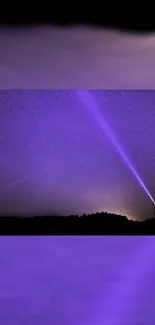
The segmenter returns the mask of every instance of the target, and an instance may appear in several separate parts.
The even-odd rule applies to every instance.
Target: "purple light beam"
[[[93,98],[88,90],[77,90],[78,97],[79,97],[82,102],[91,112],[93,116],[102,129],[106,134],[107,136],[111,141],[115,147],[117,151],[129,168],[133,174],[136,178],[140,185],[144,190],[154,204],[155,206],[155,202],[153,198],[139,175],[131,162],[124,152],[115,136],[103,118],[103,116],[99,110]]]

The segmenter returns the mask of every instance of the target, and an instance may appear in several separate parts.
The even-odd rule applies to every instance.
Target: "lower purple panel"
[[[0,237],[0,324],[10,325],[14,324],[19,325],[44,325],[89,325],[142,325],[144,324],[155,325],[155,237],[35,237],[28,237],[21,236],[17,237]]]

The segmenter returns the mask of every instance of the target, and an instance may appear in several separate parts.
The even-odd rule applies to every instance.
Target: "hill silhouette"
[[[78,215],[60,216],[49,216],[19,217],[0,217],[0,234],[24,234],[31,235],[35,234],[56,235],[155,235],[155,219],[149,218],[143,221],[136,221],[130,220],[125,216],[103,212],[101,213],[97,213],[79,216]]]

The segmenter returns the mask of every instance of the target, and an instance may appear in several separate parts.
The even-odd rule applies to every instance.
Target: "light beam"
[[[144,183],[139,175],[131,162],[120,145],[118,141],[106,122],[105,121],[102,114],[99,110],[96,104],[96,103],[88,90],[77,90],[77,92],[78,96],[84,105],[88,108],[95,119],[107,136],[111,141],[119,154],[123,159],[132,173],[136,178],[140,185],[144,190],[148,196],[154,204],[155,206],[155,202],[149,191],[146,187]]]

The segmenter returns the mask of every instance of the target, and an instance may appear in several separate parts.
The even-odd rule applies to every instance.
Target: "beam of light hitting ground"
[[[96,103],[88,90],[77,90],[77,92],[78,96],[84,105],[89,109],[93,116],[96,120],[100,126],[107,136],[111,141],[119,154],[123,159],[126,164],[136,178],[140,185],[144,190],[155,206],[155,202],[153,198],[139,175],[131,162],[118,142],[118,141],[113,133],[104,119],[102,114],[99,110],[96,104]]]

